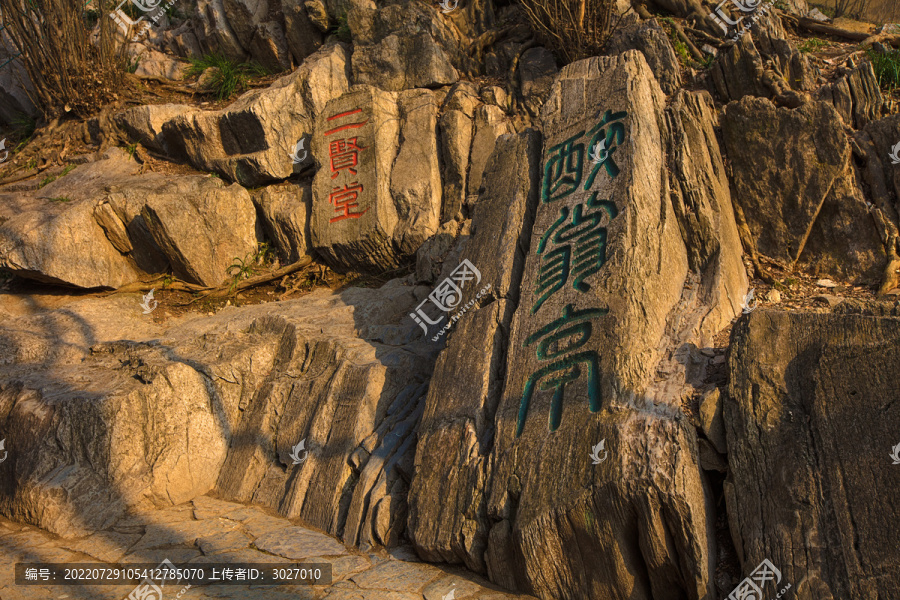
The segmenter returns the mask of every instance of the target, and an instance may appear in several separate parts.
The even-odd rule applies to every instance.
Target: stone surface
[[[365,557],[347,548],[332,538],[286,521],[288,528],[260,537],[246,530],[241,522],[230,521],[231,530],[215,539],[238,539],[282,551],[303,541],[304,546],[291,553],[305,556],[305,563],[331,563],[332,582],[326,585],[308,586],[283,585],[266,587],[243,584],[187,586],[177,583],[156,581],[165,596],[199,599],[310,600],[355,598],[359,600],[440,599],[453,589],[457,599],[530,600],[526,597],[492,591],[481,578],[460,570],[448,575],[411,557],[396,558],[382,551]],[[100,531],[89,537],[74,543],[49,536],[37,529],[26,527],[0,517],[0,548],[5,560],[0,569],[0,596],[14,600],[57,598],[60,594],[59,586],[15,585],[13,565],[18,562],[88,563],[101,567],[91,543],[121,542],[124,536],[108,531]],[[103,559],[123,564],[158,564],[167,559],[178,567],[202,567],[211,563],[228,564],[238,567],[250,563],[287,566],[295,563],[281,557],[249,549],[225,552],[202,556],[195,550],[195,531],[217,530],[225,520],[211,516],[173,525],[151,525],[166,520],[154,511],[142,512],[136,522],[166,538],[167,548],[153,549],[131,547],[123,557]],[[81,600],[120,600],[134,589],[133,585],[82,585],[66,585],[64,596]],[[309,556],[307,550],[313,546],[327,550],[333,557]],[[220,501],[201,496],[193,502],[204,506],[217,505]],[[207,548],[208,538],[200,538],[196,543]],[[244,510],[260,512],[254,508],[244,506]]]
[[[844,123],[856,129],[861,129],[881,116],[882,109],[884,102],[874,71],[870,62],[866,61],[849,73],[841,77],[837,81],[823,86],[816,91],[816,99],[834,104]]]
[[[256,213],[248,192],[237,183],[227,187],[220,179],[196,176],[197,195],[185,199],[177,186],[160,184],[141,210],[141,215],[154,240],[168,258],[176,275],[183,280],[212,287],[220,284],[230,275],[226,270],[237,259],[243,260],[256,252],[258,241]]]
[[[259,212],[264,230],[268,238],[272,240],[275,247],[288,262],[293,263],[309,252],[309,235],[308,228],[310,207],[312,202],[312,190],[310,185],[298,185],[291,182],[275,186],[268,186],[253,194],[253,201]]]
[[[484,442],[492,433],[496,408],[502,386],[501,375],[506,350],[505,339],[517,298],[524,258],[519,249],[528,246],[540,181],[538,159],[541,137],[534,131],[504,138],[498,142],[490,163],[491,177],[474,206],[474,232],[462,253],[481,273],[481,280],[465,285],[459,304],[464,305],[476,297],[479,291],[490,285],[489,294],[461,318],[450,332],[448,344],[436,364],[420,429],[416,461],[416,475],[410,492],[410,536],[420,555],[429,560],[466,563],[469,567],[483,572],[487,524],[483,522],[485,475],[490,447]],[[445,316],[427,332],[433,335]],[[447,476],[447,465],[452,465],[452,476]]]
[[[281,7],[285,24],[285,35],[290,53],[296,64],[301,64],[306,57],[314,53],[321,45],[323,41],[323,34],[310,20],[308,11],[303,0],[281,0]]]
[[[124,244],[121,234],[126,225],[116,222],[114,231],[109,224],[110,214],[104,211],[94,212],[99,200],[105,196],[104,188],[113,183],[147,181],[147,177],[133,177],[139,167],[123,151],[115,149],[108,152],[102,160],[77,167],[69,173],[43,187],[29,191],[10,192],[0,189],[3,200],[0,205],[0,266],[20,275],[40,281],[87,288],[100,287],[117,287],[137,279],[141,272],[135,258],[115,246]],[[110,230],[109,235],[103,226],[104,222]]]
[[[497,107],[489,105],[481,105],[476,109],[474,123],[474,133],[470,155],[467,183],[468,196],[478,195],[483,179],[484,171],[495,145],[497,138],[502,135],[510,132],[510,127],[504,112]]]
[[[456,32],[439,18],[436,11],[414,3],[403,3],[386,6],[379,10],[364,3],[357,3],[348,11],[347,18],[354,42],[353,62],[353,83],[373,85],[384,90],[397,91],[412,88],[432,88],[454,83],[460,78],[453,61],[461,52]]]
[[[703,432],[712,444],[716,451],[722,454],[727,454],[727,446],[723,416],[723,401],[718,387],[703,396],[699,406],[701,425]]]
[[[440,224],[442,191],[437,134],[437,120],[439,100],[436,94],[427,90],[416,89],[403,92],[398,97],[401,134],[399,149],[391,172],[390,185],[390,194],[397,211],[398,222],[395,237],[396,250],[403,255],[413,255],[424,241],[435,234]]]
[[[608,49],[611,54],[618,54],[630,49],[642,51],[661,88],[667,95],[671,94],[679,88],[681,84],[679,60],[666,33],[660,26],[656,19],[641,21],[634,15],[618,27],[613,33],[608,43]]]
[[[247,54],[230,23],[227,16],[223,0],[200,0],[193,6],[192,21],[193,30],[198,43],[202,50],[207,54],[218,53],[233,61],[241,62],[246,59]]]
[[[328,536],[299,527],[292,527],[267,534],[255,540],[254,545],[260,550],[293,560],[302,560],[312,556],[326,556],[341,555],[346,553],[344,546]]]
[[[888,455],[897,442],[895,425],[900,417],[896,368],[900,338],[900,320],[849,315],[803,314],[758,310],[739,321],[733,333],[729,365],[731,401],[724,404],[731,476],[726,491],[731,532],[746,574],[766,557],[781,573],[796,598],[861,598],[892,597],[900,586],[897,572],[888,566],[896,561],[892,534],[900,524],[900,510],[888,500],[900,481],[900,472]],[[764,592],[773,595],[776,587],[770,584]]]
[[[550,51],[542,47],[537,47],[525,51],[520,58],[519,72],[521,91],[526,107],[535,114],[539,113],[542,105],[550,93],[552,85],[558,71],[555,57]]]
[[[735,198],[741,209],[759,253],[791,264],[800,256],[825,199],[838,179],[849,176],[850,147],[838,113],[831,105],[819,102],[793,110],[777,108],[767,99],[746,98],[726,107],[723,123],[723,138],[731,163]]]
[[[170,157],[189,162],[201,170],[217,172],[233,181],[252,186],[284,179],[292,175],[296,168],[290,156],[298,140],[312,135],[316,116],[323,112],[327,102],[345,92],[348,85],[348,51],[344,45],[334,44],[322,48],[294,72],[278,80],[268,88],[249,91],[227,107],[218,111],[195,110],[178,115],[162,123],[161,143]]]

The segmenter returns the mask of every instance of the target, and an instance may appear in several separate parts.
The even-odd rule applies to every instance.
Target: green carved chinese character
[[[555,431],[561,422],[563,397],[566,384],[578,379],[586,367],[589,404],[590,412],[596,412],[600,409],[601,399],[599,373],[599,358],[596,351],[573,352],[588,342],[592,332],[592,325],[589,319],[606,315],[609,309],[595,309],[575,310],[573,304],[564,307],[562,316],[543,327],[528,337],[522,347],[527,347],[537,342],[536,355],[539,361],[554,361],[534,372],[525,384],[517,421],[516,438],[521,435],[535,388],[540,383],[540,390],[556,389],[551,401],[549,420],[549,431]]]

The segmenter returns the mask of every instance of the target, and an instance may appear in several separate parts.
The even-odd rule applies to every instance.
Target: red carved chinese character
[[[358,128],[363,126],[369,121],[367,119],[362,122],[349,124],[340,126],[324,132],[324,137],[346,129]],[[346,116],[362,112],[362,109],[360,108],[335,115],[326,119],[330,121]]]
[[[353,167],[357,166],[358,162],[358,151],[366,148],[358,145],[356,136],[352,138],[336,140],[329,143],[332,175],[332,179],[337,177],[341,169],[346,169],[355,175],[358,172]]]
[[[335,212],[342,214],[329,220],[330,223],[347,218],[359,218],[369,209],[367,208],[361,212],[352,212],[352,210],[359,207],[357,200],[359,193],[363,190],[363,186],[357,182],[350,185],[344,185],[343,190],[339,187],[335,187],[329,197],[329,202],[335,206]]]

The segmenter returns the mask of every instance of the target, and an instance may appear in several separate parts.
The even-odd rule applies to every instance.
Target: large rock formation
[[[461,319],[438,363],[421,432],[417,473],[411,495],[410,531],[419,552],[429,558],[465,562],[505,586],[553,598],[611,597],[650,598],[673,586],[686,598],[704,598],[711,592],[712,538],[693,429],[680,417],[677,402],[685,385],[683,346],[689,340],[703,344],[733,316],[746,285],[721,159],[712,129],[710,103],[689,99],[673,111],[672,134],[664,130],[662,94],[641,53],[628,52],[617,57],[585,60],[563,68],[542,114],[545,139],[541,180],[530,175],[525,142],[499,141],[493,171],[522,173],[514,198],[539,197],[526,261],[500,250],[514,238],[525,242],[529,219],[494,208],[485,234],[477,217],[464,256],[485,258],[484,270],[493,269],[496,255],[510,283],[482,276],[498,288],[495,296]],[[679,188],[682,215],[673,210],[664,168],[666,141],[676,135],[687,143],[677,161],[683,177],[708,165],[715,168],[714,185]],[[509,195],[504,183],[488,184],[475,210]],[[614,459],[601,467],[592,466],[586,455],[602,439]],[[699,218],[706,224],[690,238],[691,260],[679,227],[679,216],[687,233],[693,226],[689,218]],[[693,315],[675,328],[665,321],[676,307]],[[675,456],[650,440],[666,440],[690,451]],[[683,283],[696,277],[705,294],[683,292]],[[448,397],[449,381],[473,381]],[[720,311],[704,325],[711,306]],[[448,462],[445,448],[459,448]],[[504,234],[495,233],[502,218]]]
[[[891,499],[900,480],[900,470],[890,459],[891,450],[898,442],[896,424],[900,418],[896,365],[900,357],[900,319],[855,315],[820,315],[757,311],[740,321],[732,333],[730,400],[724,406],[730,473],[726,486],[729,520],[736,547],[747,574],[766,558],[781,574],[778,587],[771,582],[764,592],[769,596],[790,583],[792,598],[891,598],[900,586],[893,532],[900,526],[900,509]]]

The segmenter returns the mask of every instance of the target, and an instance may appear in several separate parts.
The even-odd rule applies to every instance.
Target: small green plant
[[[62,172],[56,175],[49,175],[42,180],[39,185],[39,188],[42,188],[49,184],[66,175],[70,172],[75,169],[75,165],[69,165],[64,168]]]
[[[171,274],[167,274],[163,277],[162,284],[162,289],[166,289],[173,284],[175,280],[173,276]]]
[[[351,31],[348,22],[347,13],[345,12],[336,17],[337,24],[330,29],[329,33],[334,35],[341,41],[347,43],[351,43],[352,39]]]
[[[813,37],[806,40],[799,46],[799,50],[804,53],[816,52],[823,48],[828,46],[828,42],[817,37]]]
[[[263,267],[271,263],[274,259],[274,252],[267,243],[259,243],[257,252],[249,254],[242,259],[236,256],[231,265],[226,269],[226,273],[234,279],[229,289],[229,293],[233,291],[239,282],[250,277]]]
[[[870,48],[867,52],[880,87],[890,93],[900,86],[900,51],[896,50],[892,50],[882,53],[877,52]]]
[[[133,158],[137,148],[138,144],[137,142],[127,145],[125,149],[128,154]]]
[[[52,202],[71,202],[71,198],[63,196],[60,197],[56,197],[50,198],[48,199]]]
[[[218,100],[226,100],[236,93],[245,90],[250,79],[255,76],[263,76],[268,74],[267,70],[259,64],[251,62],[239,63],[219,54],[210,54],[202,57],[189,59],[191,64],[187,71],[187,76],[198,76],[210,68],[216,69],[211,79],[207,84],[208,90],[215,95]]]

